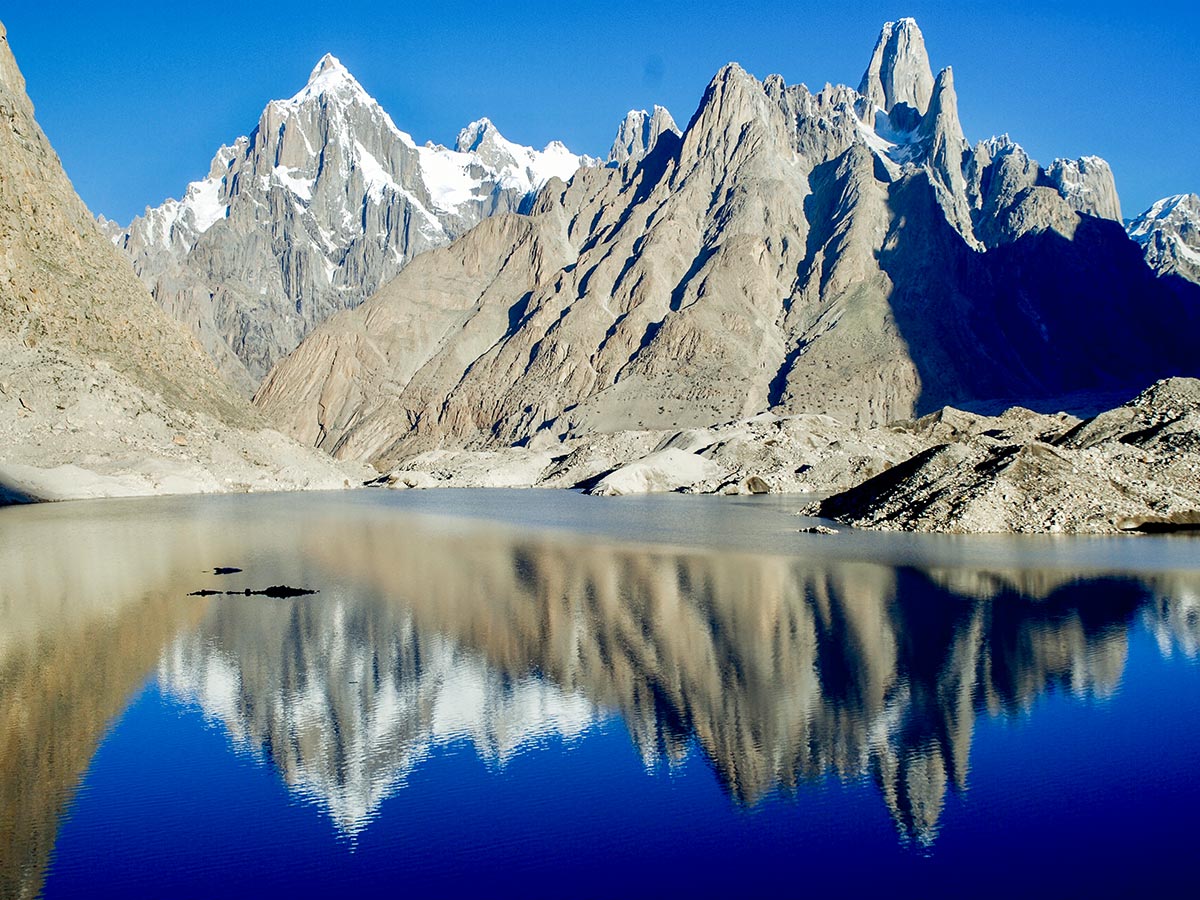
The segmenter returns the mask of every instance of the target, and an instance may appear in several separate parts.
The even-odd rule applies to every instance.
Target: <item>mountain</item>
[[[189,184],[182,200],[170,200],[138,217],[124,230],[102,222],[162,307],[190,327],[226,376],[249,394],[273,363],[334,312],[358,305],[421,252],[447,244],[489,214],[525,209],[536,190],[551,177],[569,178],[579,166],[595,164],[555,141],[540,151],[508,142],[486,118],[461,131],[455,148],[415,144],[335,57],[326,54],[314,68],[305,87],[290,99],[269,102],[251,134],[217,150],[206,178]]]
[[[1147,263],[1158,275],[1177,275],[1192,282],[1200,283],[1200,195],[1184,194],[1161,199],[1129,223],[1127,230],[1130,237],[1141,247]]]
[[[886,24],[858,89],[830,85],[815,93],[772,75],[761,83],[733,63],[717,72],[681,137],[667,129],[644,158],[546,183],[528,216],[496,215],[443,249],[424,255],[363,306],[328,321],[271,372],[255,397],[258,405],[304,442],[382,466],[434,447],[494,447],[533,442],[550,448],[583,435],[632,429],[680,429],[742,419],[763,412],[829,414],[857,427],[885,423],[943,407],[1023,403],[1040,408],[1062,407],[1064,394],[1135,392],[1158,377],[1200,370],[1189,338],[1200,321],[1200,295],[1160,284],[1124,231],[1111,169],[1096,157],[1041,166],[1007,136],[969,145],[961,129],[952,69],[933,74],[915,21]]]
[[[668,110],[661,106],[655,105],[651,113],[644,110],[630,110],[619,127],[608,157],[609,164],[618,166],[630,162],[637,162],[653,149],[659,138],[665,132],[670,132],[677,136],[681,133]]]
[[[267,428],[265,420],[223,382],[194,338],[158,307],[121,253],[108,241],[73,188],[36,118],[4,29],[0,25],[0,504],[18,499],[262,487],[342,486],[347,472]]]

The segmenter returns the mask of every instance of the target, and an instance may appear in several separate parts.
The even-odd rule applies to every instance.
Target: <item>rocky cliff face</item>
[[[608,157],[609,164],[620,166],[632,161],[637,162],[653,149],[663,132],[670,132],[677,136],[681,133],[668,110],[661,106],[655,105],[652,113],[645,110],[630,110],[619,127]]]
[[[890,115],[898,106],[906,106],[905,115],[924,115],[928,109],[934,86],[929,60],[922,35],[914,19],[905,18],[893,23],[886,23],[882,29],[866,71],[859,86],[859,93],[863,99],[862,109],[867,112],[878,110]]]
[[[305,87],[289,100],[269,102],[252,133],[217,151],[206,178],[189,185],[182,200],[169,200],[134,220],[124,231],[102,222],[111,237],[124,249],[161,306],[192,330],[224,374],[249,393],[276,360],[295,347],[309,331],[336,311],[355,306],[396,275],[416,255],[449,242],[489,214],[521,210],[550,176],[569,178],[578,167],[595,161],[574,155],[556,141],[540,152],[507,141],[486,118],[463,129],[453,150],[431,144],[417,146],[334,57],[326,55],[313,70]]]
[[[1200,196],[1193,194],[1183,194],[1162,199],[1129,223],[1127,230],[1131,238],[1141,247],[1147,263],[1158,275],[1176,275],[1194,283],[1200,283]]]
[[[528,217],[498,217],[406,270],[363,307],[328,322],[267,377],[256,401],[303,440],[342,456],[387,463],[434,446],[491,446],[629,429],[676,429],[740,419],[763,411],[829,414],[856,425],[874,425],[950,405],[1016,401],[1048,408],[1069,392],[1139,389],[1158,376],[1197,370],[1196,356],[1181,337],[1198,323],[1200,300],[1158,284],[1123,230],[1110,170],[1094,157],[1042,167],[1006,136],[969,146],[960,126],[952,71],[932,76],[916,24],[908,20],[885,26],[859,89],[831,85],[816,93],[773,76],[761,83],[734,64],[716,74],[682,136],[664,130],[650,153],[613,168],[580,170],[569,182],[549,181]]]
[[[298,487],[308,483],[341,486],[344,473],[275,433],[264,434],[265,421],[221,380],[195,339],[156,305],[127,262],[105,237],[74,190],[35,117],[23,80],[0,26],[0,503],[26,496],[50,498],[170,490],[222,490],[233,486]]]

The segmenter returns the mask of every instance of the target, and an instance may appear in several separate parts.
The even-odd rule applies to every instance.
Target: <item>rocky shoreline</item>
[[[965,434],[961,439],[934,445],[886,472],[811,506],[809,512],[859,527],[924,532],[973,533],[1107,533],[1149,531],[1200,530],[1200,380],[1176,378],[1160,381],[1126,404],[1080,423],[1030,436],[1001,430]]]
[[[854,527],[922,532],[1088,534],[1196,529],[1200,524],[1200,380],[1177,378],[1160,381],[1129,402],[1085,420],[1063,413],[1047,415],[1016,407],[994,417],[948,408],[912,421],[859,430],[826,416],[758,416],[743,422],[676,432],[621,432],[577,440],[495,450],[437,450],[413,456],[371,483],[394,488],[479,487],[574,488],[599,497],[662,492],[721,494],[791,493],[831,495],[805,508],[807,513]]]

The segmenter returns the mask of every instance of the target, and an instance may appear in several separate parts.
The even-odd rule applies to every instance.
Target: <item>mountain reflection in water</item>
[[[463,538],[430,541],[386,533],[375,536],[390,552],[363,543],[363,535],[341,535],[308,548],[315,558],[345,577],[354,572],[363,593],[329,601],[300,600],[284,609],[235,600],[213,605],[198,626],[181,634],[162,656],[158,679],[173,696],[196,702],[243,746],[263,748],[290,785],[326,804],[341,829],[353,833],[434,746],[468,738],[482,757],[502,763],[529,741],[548,734],[576,737],[600,716],[621,715],[645,762],[678,761],[698,745],[735,802],[751,806],[773,790],[794,793],[800,784],[827,776],[874,778],[902,837],[932,842],[947,789],[966,787],[972,729],[978,713],[1019,713],[1050,689],[1103,698],[1118,688],[1126,655],[1127,626],[1140,609],[1168,630],[1186,621],[1175,598],[1140,580],[1106,579],[1028,587],[982,575],[969,584],[956,572],[952,588],[932,574],[856,563],[825,567],[780,557]]]
[[[493,524],[455,523],[378,508],[317,507],[298,517],[281,505],[248,517],[220,505],[210,514],[154,516],[154,505],[97,509],[93,519],[38,512],[7,531],[0,516],[0,722],[4,744],[0,765],[0,896],[36,895],[60,818],[105,729],[150,675],[172,699],[199,707],[239,748],[269,761],[293,791],[325,808],[340,832],[357,835],[437,748],[469,740],[479,756],[499,766],[550,736],[577,741],[596,725],[619,715],[648,767],[702,753],[733,803],[747,807],[829,777],[873,780],[903,841],[933,843],[947,794],[968,786],[972,734],[978,717],[1019,714],[1051,690],[1104,699],[1119,689],[1134,620],[1142,620],[1164,653],[1196,654],[1200,636],[1200,573],[1082,575],[1068,571],[898,567],[830,558],[633,545],[592,537],[534,534]],[[285,601],[250,597],[188,598],[218,561],[246,569],[220,584],[295,583],[320,588],[318,595]]]

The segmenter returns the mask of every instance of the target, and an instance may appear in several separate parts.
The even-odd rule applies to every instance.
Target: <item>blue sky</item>
[[[911,14],[921,25],[935,70],[953,64],[963,126],[972,141],[1006,130],[1044,164],[1057,156],[1101,155],[1113,163],[1125,215],[1132,216],[1162,195],[1200,190],[1200,2],[1137,3],[848,3],[696,2],[669,7],[650,3],[361,3],[354,0],[229,5],[139,2],[63,6],[17,0],[0,12],[43,125],[88,206],[124,223],[144,207],[181,194],[187,182],[203,176],[216,147],[252,130],[266,101],[296,93],[323,52],[335,54],[416,140],[450,143],[465,123],[486,114],[510,139],[538,146],[558,137],[576,151],[603,155],[625,110],[662,102],[684,125],[716,69],[734,59],[760,78],[775,72],[816,89],[828,81],[857,85],[882,22]]]

